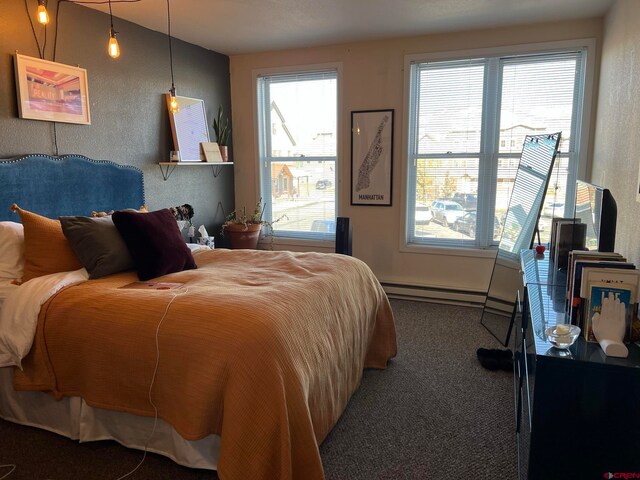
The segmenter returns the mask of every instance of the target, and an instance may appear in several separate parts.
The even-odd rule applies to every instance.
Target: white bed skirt
[[[170,458],[177,463],[188,467],[215,470],[220,449],[220,436],[212,435],[197,441],[188,441],[183,438],[166,422],[159,418],[152,437],[148,438],[153,430],[154,419],[131,414],[90,407],[80,397],[66,397],[57,402],[52,395],[39,392],[18,392],[13,389],[13,368],[0,368],[0,417],[8,421],[44,429],[81,442],[104,440],[114,440],[127,447],[143,450],[148,440],[147,450]]]

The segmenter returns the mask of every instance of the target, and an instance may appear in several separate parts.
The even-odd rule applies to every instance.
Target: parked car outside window
[[[458,203],[462,206],[464,210],[470,211],[473,210],[473,211],[477,210],[477,195],[472,193],[455,193],[452,198],[452,201]]]
[[[477,218],[476,211],[470,211],[455,221],[452,227],[455,231],[465,234],[472,238],[475,238],[477,223]],[[499,238],[501,233],[501,224],[497,217],[494,216],[494,232],[493,234],[494,238]]]
[[[326,189],[331,187],[332,186],[332,182],[330,180],[326,179],[321,179],[316,182],[316,189],[320,190],[321,189]]]
[[[465,212],[463,208],[459,203],[449,200],[435,200],[430,207],[433,215],[433,219],[445,226],[452,226],[457,219],[463,216]]]
[[[336,224],[335,220],[315,220],[312,222],[311,231],[313,232],[330,233],[335,234],[336,230]]]
[[[433,219],[433,215],[431,210],[429,206],[425,205],[417,205],[415,209],[415,224],[423,224],[428,225],[431,221]]]

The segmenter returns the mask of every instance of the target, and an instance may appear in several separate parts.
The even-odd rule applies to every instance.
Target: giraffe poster
[[[393,109],[388,110],[362,111],[352,111],[351,116],[351,205],[371,205],[392,206],[393,138]]]

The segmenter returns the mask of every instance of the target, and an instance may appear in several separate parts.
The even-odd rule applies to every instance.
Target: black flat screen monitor
[[[610,191],[605,188],[579,180],[576,186],[575,217],[577,221],[586,224],[586,236],[585,247],[589,250],[595,250],[603,252],[614,252],[617,215],[617,205]]]

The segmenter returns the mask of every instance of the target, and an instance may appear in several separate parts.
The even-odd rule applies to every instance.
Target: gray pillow
[[[125,243],[110,216],[103,217],[59,216],[63,232],[72,249],[89,274],[89,278],[94,279],[127,270],[134,270],[133,260]]]

